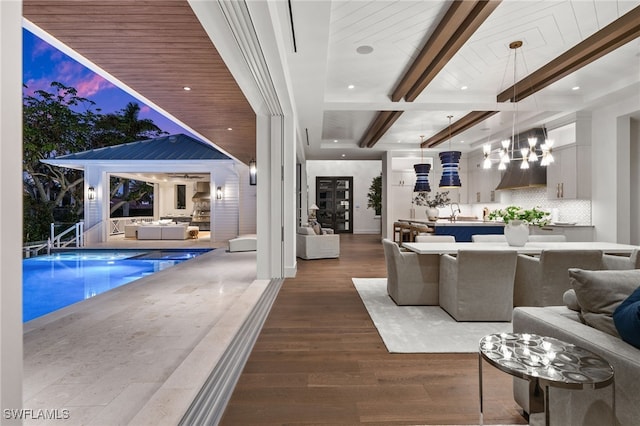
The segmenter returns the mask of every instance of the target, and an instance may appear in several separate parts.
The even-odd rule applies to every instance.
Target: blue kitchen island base
[[[504,225],[494,226],[478,226],[459,224],[461,225],[453,224],[447,224],[447,226],[439,226],[435,223],[435,235],[450,235],[454,236],[457,242],[472,242],[472,235],[504,234]]]

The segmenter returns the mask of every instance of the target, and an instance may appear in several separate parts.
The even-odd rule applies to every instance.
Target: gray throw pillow
[[[619,338],[613,319],[613,312],[640,284],[640,270],[599,270],[595,271],[570,268],[569,273],[570,283],[574,290],[580,307],[581,315],[585,323],[590,326]]]
[[[580,306],[574,289],[568,289],[563,295],[563,301],[567,307],[568,308],[574,311],[581,311]]]

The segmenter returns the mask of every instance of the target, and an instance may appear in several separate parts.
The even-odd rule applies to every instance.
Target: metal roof
[[[231,160],[231,158],[210,145],[184,134],[175,134],[177,135],[164,136],[151,139],[74,153],[57,157],[53,160],[178,160]]]

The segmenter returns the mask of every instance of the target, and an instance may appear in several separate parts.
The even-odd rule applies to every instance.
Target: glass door
[[[351,207],[353,204],[353,177],[316,177],[316,203],[319,208],[317,215],[317,219],[323,228],[329,228],[333,229],[335,233],[353,233],[353,228]]]

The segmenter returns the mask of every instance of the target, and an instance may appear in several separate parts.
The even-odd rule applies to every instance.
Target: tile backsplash
[[[547,193],[546,188],[532,188],[530,189],[525,189],[505,191],[500,195],[501,203],[491,203],[486,205],[476,204],[469,205],[473,214],[480,218],[482,217],[482,211],[483,207],[487,207],[492,210],[510,205],[518,205],[525,208],[529,208],[537,206],[543,209],[550,211],[557,208],[559,214],[558,221],[565,222],[574,222],[580,225],[591,225],[591,200],[553,200],[547,199]]]

